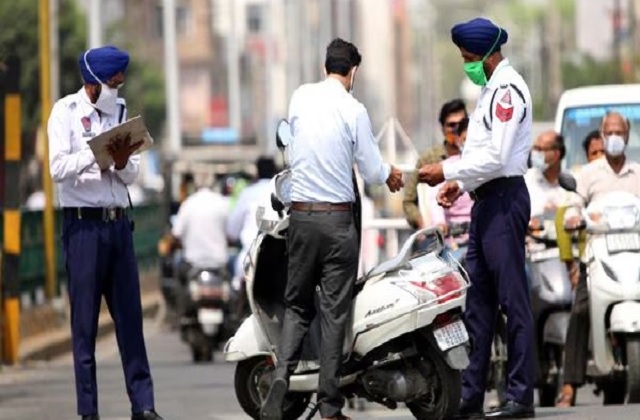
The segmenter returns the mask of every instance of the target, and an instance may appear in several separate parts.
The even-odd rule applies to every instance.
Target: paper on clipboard
[[[124,137],[130,133],[131,139],[131,145],[143,140],[143,143],[140,148],[136,150],[135,154],[143,152],[149,149],[154,143],[141,116],[137,116],[94,137],[87,142],[91,149],[101,170],[106,170],[114,163],[107,149],[112,139],[119,136]]]

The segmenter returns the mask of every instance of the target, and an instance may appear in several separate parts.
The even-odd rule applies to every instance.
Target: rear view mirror
[[[577,184],[576,180],[572,175],[568,173],[564,172],[560,173],[558,181],[560,186],[564,189],[570,192],[576,192],[577,188]]]
[[[291,141],[291,134],[289,122],[284,119],[282,119],[279,123],[277,127],[276,138],[276,143],[278,148],[282,151],[288,147]]]

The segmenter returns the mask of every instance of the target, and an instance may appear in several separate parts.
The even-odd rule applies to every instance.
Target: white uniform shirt
[[[530,168],[525,175],[525,181],[530,195],[531,207],[531,217],[540,217],[544,215],[546,209],[553,211],[559,207],[563,206],[567,199],[567,192],[558,183],[554,184],[550,183],[544,176],[542,172],[536,168]]]
[[[355,201],[352,176],[353,162],[357,163],[358,169],[364,180],[370,184],[381,184],[386,182],[390,172],[390,166],[383,162],[365,107],[350,94],[339,81],[330,77],[321,82],[302,85],[292,95],[289,110],[289,121],[293,138],[289,151],[292,174],[292,200],[300,202],[325,202],[338,203]]]
[[[50,172],[53,179],[59,186],[59,199],[61,207],[128,207],[127,186],[135,181],[139,171],[140,155],[131,156],[126,166],[121,170],[116,170],[113,166],[107,170],[101,171],[87,142],[93,137],[119,124],[120,108],[125,105],[124,99],[118,98],[118,111],[115,116],[102,113],[102,118],[91,104],[83,86],[77,93],[69,95],[57,101],[52,110],[48,123]],[[126,107],[121,120],[126,122]]]
[[[229,209],[229,201],[220,194],[203,187],[191,195],[181,204],[172,229],[172,234],[181,240],[184,250],[185,260],[194,266],[201,268],[217,268],[224,267],[228,260],[228,250],[225,230]]]
[[[470,117],[466,141],[461,160],[442,163],[445,179],[459,181],[463,191],[472,191],[488,181],[501,177],[523,176],[526,172],[528,156],[531,148],[532,124],[532,103],[529,90],[524,80],[510,65],[508,59],[503,59],[496,68],[486,86],[483,88],[475,110]],[[489,124],[489,130],[485,124]]]

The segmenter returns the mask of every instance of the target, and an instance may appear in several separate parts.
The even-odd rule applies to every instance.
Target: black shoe
[[[153,410],[145,410],[142,412],[138,413],[134,413],[131,418],[133,420],[163,420],[161,416],[160,416]]]
[[[454,420],[479,419],[484,419],[484,413],[481,407],[473,406],[462,401],[459,410],[460,411],[447,419]]]
[[[510,419],[521,418],[531,418],[535,417],[534,407],[520,404],[512,401],[508,401],[503,405],[485,414],[485,418],[506,418]]]
[[[82,415],[81,418],[83,420],[100,420],[100,416],[97,414],[93,414],[95,415]]]
[[[282,420],[282,408],[286,394],[288,390],[288,384],[283,378],[276,378],[273,382],[261,409],[261,420]]]

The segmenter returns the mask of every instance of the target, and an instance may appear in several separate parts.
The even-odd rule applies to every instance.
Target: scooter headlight
[[[196,301],[200,299],[201,291],[201,287],[198,281],[194,280],[189,282],[189,290],[192,301]]]
[[[609,228],[615,230],[619,230],[632,229],[638,224],[640,217],[637,206],[633,205],[634,206],[606,206],[602,212],[593,212],[588,214],[592,222],[597,225],[606,223]]]

